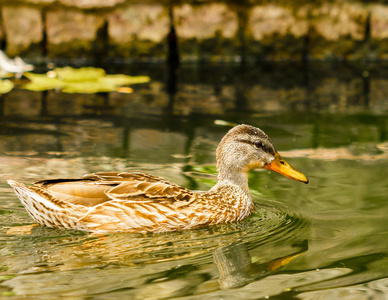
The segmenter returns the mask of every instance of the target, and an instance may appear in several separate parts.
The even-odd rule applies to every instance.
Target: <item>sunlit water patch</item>
[[[165,119],[152,118],[140,120],[121,119],[115,123],[117,117],[88,119],[67,117],[45,123],[44,119],[18,121],[6,120],[0,145],[0,296],[17,299],[21,297],[47,299],[66,297],[74,299],[118,299],[164,299],[168,298],[187,299],[264,299],[386,299],[388,271],[388,208],[386,204],[388,191],[386,118],[382,116],[309,116],[292,113],[278,116],[244,115],[235,117],[234,122],[249,123],[263,127],[287,160],[309,177],[310,183],[305,185],[265,170],[251,172],[249,182],[256,208],[254,215],[241,222],[200,228],[193,230],[156,234],[111,234],[102,236],[76,231],[55,229],[39,226],[31,227],[34,223],[4,180],[9,179],[30,183],[43,178],[79,177],[86,173],[101,171],[142,171],[164,177],[178,184],[194,190],[208,190],[215,182],[214,150],[218,142],[228,128],[211,126],[206,117],[180,121],[176,117],[168,127]],[[6,104],[14,105],[11,98]]]
[[[240,223],[224,224],[179,232],[140,234],[113,234],[101,236],[70,230],[54,229],[41,226],[33,227],[24,232],[14,230],[34,223],[6,184],[0,186],[2,208],[0,218],[1,264],[0,275],[3,281],[1,291],[5,294],[25,295],[51,298],[54,294],[65,296],[72,295],[79,296],[109,293],[127,294],[130,289],[137,298],[144,293],[152,298],[159,298],[155,289],[161,285],[168,285],[165,296],[179,295],[187,293],[188,286],[195,290],[211,291],[221,288],[234,288],[245,285],[261,277],[271,274],[308,249],[308,245],[303,233],[309,228],[309,221],[301,216],[293,216],[275,205],[256,203],[255,214]],[[180,168],[144,165],[136,169],[151,171],[155,169],[169,178],[179,177]],[[34,168],[28,167],[28,178],[38,179],[41,174],[35,171],[44,170],[48,162],[39,158]],[[61,170],[71,176],[74,159],[55,159],[55,164],[65,165],[61,160],[68,161],[68,167]],[[214,176],[203,174],[204,182],[198,182],[198,186],[205,188],[214,184]],[[85,169],[93,168],[96,159],[91,160],[83,159]],[[13,176],[22,176],[23,170],[15,170]],[[180,281],[180,289],[170,282]],[[110,162],[110,166],[125,161]],[[214,172],[214,167],[210,167],[209,172]],[[102,280],[106,276],[111,278],[106,281]]]
[[[297,298],[304,299],[327,298],[339,294],[362,297],[378,297],[386,292],[387,262],[387,238],[388,230],[385,219],[388,212],[383,198],[386,188],[384,182],[372,179],[374,175],[385,176],[386,170],[382,164],[383,159],[368,161],[294,159],[294,163],[309,171],[310,185],[304,185],[267,172],[254,172],[249,179],[256,207],[254,214],[242,222],[204,227],[199,229],[168,233],[95,235],[78,231],[54,229],[41,226],[31,228],[25,232],[16,232],[11,230],[34,223],[27,214],[10,188],[6,184],[1,184],[0,243],[0,274],[2,295],[38,297],[45,299],[60,296],[80,298],[90,296],[100,299],[123,297],[161,299],[170,297],[199,299],[204,293],[208,299],[229,298],[231,288],[245,299],[253,299],[269,297],[276,295],[282,299]],[[27,169],[26,179],[33,181],[42,177],[42,173],[53,171],[46,166],[62,166],[61,172],[68,177],[76,173],[72,166],[77,164],[87,172],[96,169],[96,162],[103,168],[130,168],[157,173],[183,185],[206,189],[215,184],[214,166],[192,167],[188,168],[183,165],[135,165],[124,159],[93,158],[52,158],[51,163],[42,158],[27,167],[14,170],[13,176],[22,178]]]

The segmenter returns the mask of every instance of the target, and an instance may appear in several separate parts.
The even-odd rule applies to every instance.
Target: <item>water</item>
[[[388,79],[384,69],[377,66],[349,66],[320,64],[301,69],[297,66],[250,66],[245,69],[235,66],[182,66],[174,84],[163,66],[115,66],[124,73],[151,75],[151,84],[136,87],[134,94],[67,95],[53,92],[34,93],[16,89],[1,99],[0,144],[0,295],[6,299],[34,298],[45,299],[65,298],[74,299],[167,299],[388,299],[388,208],[386,202],[388,191],[387,93],[384,85]],[[73,177],[96,171],[137,170],[162,176],[191,189],[207,190],[215,183],[214,149],[228,127],[218,120],[256,125],[266,131],[277,148],[290,163],[309,177],[310,183],[305,185],[267,171],[255,171],[250,174],[250,185],[256,206],[255,214],[242,222],[162,234],[113,234],[101,236],[76,231],[27,226],[34,224],[5,180],[9,178],[28,183],[44,178]],[[366,68],[371,77],[361,75]]]

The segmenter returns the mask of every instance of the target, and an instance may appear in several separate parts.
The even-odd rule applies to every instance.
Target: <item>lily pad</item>
[[[27,73],[23,74],[31,81],[23,86],[22,88],[32,91],[42,91],[61,88],[66,85],[65,84],[64,82],[56,78],[48,77],[44,74]]]
[[[115,90],[116,86],[112,84],[108,83],[102,83],[99,81],[86,81],[82,82],[73,82],[70,84],[65,84],[61,91],[65,93],[80,93],[91,94],[101,92],[110,92]]]
[[[4,94],[9,92],[13,89],[14,85],[12,81],[8,80],[0,80],[0,94]]]
[[[150,77],[148,76],[132,76],[121,74],[114,74],[112,75],[106,75],[103,77],[101,77],[99,81],[102,83],[110,83],[116,86],[121,86],[125,85],[134,84],[146,83],[150,81]]]
[[[71,82],[92,81],[97,81],[106,74],[104,70],[100,68],[89,67],[85,67],[77,69],[70,67],[66,67],[62,68],[55,68],[54,71],[57,75],[57,78],[66,82]]]
[[[32,81],[22,87],[33,91],[40,91],[54,89],[61,89],[62,92],[67,93],[85,93],[89,94],[101,92],[107,92],[116,91],[118,87],[133,84],[145,83],[150,81],[150,77],[146,76],[131,76],[120,74],[107,75],[103,69],[90,67],[76,69],[69,67],[57,68],[46,74],[25,73],[26,77]]]
[[[15,75],[14,73],[10,73],[0,69],[0,77],[1,79],[10,78],[14,77]]]

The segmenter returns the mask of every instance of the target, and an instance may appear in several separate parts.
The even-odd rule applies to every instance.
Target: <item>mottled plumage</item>
[[[259,129],[248,125],[240,125],[231,129],[220,142],[216,153],[217,159],[218,183],[207,192],[195,192],[179,186],[160,177],[141,173],[103,172],[86,175],[79,179],[59,179],[39,181],[30,187],[12,180],[8,181],[31,216],[39,223],[46,226],[70,228],[100,233],[120,231],[133,232],[161,232],[194,228],[199,226],[240,221],[253,213],[254,206],[248,187],[248,171],[254,168],[268,168],[293,179],[308,183],[307,177],[295,170],[282,159],[265,133]]]

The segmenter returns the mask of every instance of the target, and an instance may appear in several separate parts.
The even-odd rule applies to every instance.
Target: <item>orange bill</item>
[[[300,172],[295,169],[289,164],[277,153],[276,152],[275,157],[275,158],[270,164],[266,164],[264,167],[268,169],[281,174],[291,179],[307,183],[309,182],[306,176]]]

